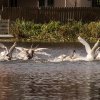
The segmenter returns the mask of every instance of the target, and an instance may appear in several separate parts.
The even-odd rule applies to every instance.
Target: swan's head
[[[25,59],[32,59],[34,54],[34,50],[32,49],[30,49],[26,51],[26,55]]]
[[[73,50],[73,53],[76,53],[76,50]]]
[[[7,54],[5,57],[5,60],[11,60],[13,58],[11,56]]]
[[[34,50],[33,49],[29,49],[28,52],[29,54],[33,55],[34,54]]]
[[[8,61],[11,60],[11,57],[7,55],[6,55],[2,57],[4,58],[3,59]]]
[[[74,49],[72,55],[70,55],[70,57],[72,60],[75,55],[76,51]]]
[[[18,53],[17,58],[25,60],[32,59],[34,52],[34,50],[30,49],[26,49],[19,52],[21,53]]]

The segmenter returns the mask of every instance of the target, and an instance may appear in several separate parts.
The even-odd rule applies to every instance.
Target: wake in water
[[[59,55],[58,57],[52,58],[47,61],[52,62],[57,62],[70,61],[78,61],[80,59],[77,59],[81,56],[79,54],[71,56],[73,55],[70,55],[70,56],[63,54]]]

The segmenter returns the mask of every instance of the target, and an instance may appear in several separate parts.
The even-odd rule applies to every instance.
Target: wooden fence
[[[4,19],[16,20],[17,18],[21,19],[30,20],[34,20],[35,23],[42,23],[49,22],[51,20],[58,21],[62,21],[60,22],[66,23],[67,21],[74,20],[92,21],[96,20],[100,20],[100,8],[95,8],[85,7],[81,7],[65,8],[51,8],[53,7],[49,8],[24,8],[20,7],[16,8],[17,7],[9,8],[6,7],[2,9],[0,13],[1,13],[1,18]]]

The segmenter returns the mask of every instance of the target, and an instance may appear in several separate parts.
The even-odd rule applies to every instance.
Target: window
[[[48,6],[53,6],[54,4],[54,0],[48,0]]]
[[[39,7],[44,7],[53,6],[54,4],[54,0],[39,0]]]
[[[12,7],[17,7],[17,0],[9,0],[9,6]]]
[[[100,0],[97,0],[97,4],[100,5]]]
[[[92,0],[92,6],[95,7],[100,7],[100,0]]]
[[[39,7],[41,7],[45,6],[45,0],[39,0]]]

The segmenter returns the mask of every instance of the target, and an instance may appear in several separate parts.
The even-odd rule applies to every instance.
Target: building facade
[[[100,7],[100,0],[0,0],[0,7],[3,7],[1,6],[6,7]]]

